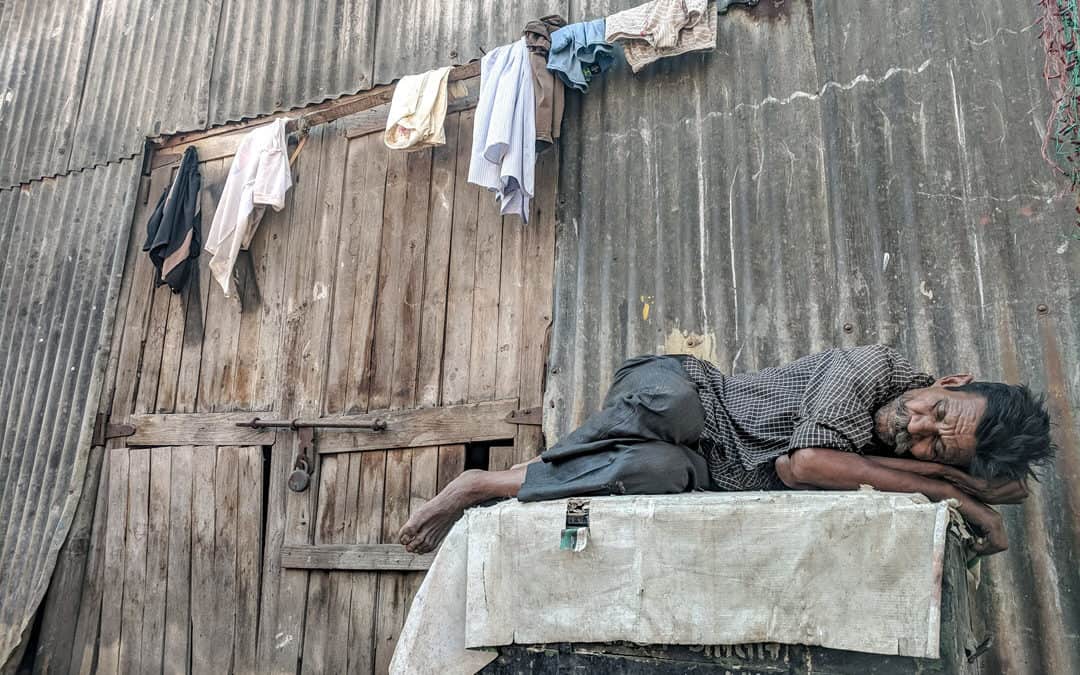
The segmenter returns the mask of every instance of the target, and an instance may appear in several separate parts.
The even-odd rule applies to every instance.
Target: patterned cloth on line
[[[609,16],[606,21],[605,39],[608,43],[618,41],[622,43],[625,57],[635,74],[647,65],[657,60],[690,52],[712,50],[716,48],[717,25],[717,12],[714,4],[705,0],[652,0],[636,7]]]
[[[774,469],[775,459],[795,449],[817,447],[859,452],[874,442],[874,412],[906,391],[932,385],[933,377],[915,371],[907,360],[888,346],[877,345],[842,349],[834,349],[798,359],[788,365],[728,376],[706,361],[688,356],[681,357],[684,368],[697,387],[706,418],[699,446],[706,458],[714,490],[757,490],[783,487]]]

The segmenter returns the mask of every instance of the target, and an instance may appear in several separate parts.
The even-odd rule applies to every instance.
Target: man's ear
[[[974,380],[973,374],[967,373],[963,374],[956,374],[945,376],[937,380],[934,384],[934,386],[945,387],[952,387],[966,385]]]

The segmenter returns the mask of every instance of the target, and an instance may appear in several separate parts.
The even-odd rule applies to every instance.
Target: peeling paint
[[[671,329],[658,351],[664,354],[689,354],[713,363],[718,363],[716,349],[716,333],[711,331],[701,334],[683,330],[676,326]]]
[[[928,286],[925,280],[920,281],[919,292],[924,296],[930,300],[933,300],[934,296],[933,290]]]

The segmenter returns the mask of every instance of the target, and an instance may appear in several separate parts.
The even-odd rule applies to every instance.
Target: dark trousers
[[[695,384],[689,379],[676,356],[642,356],[625,361],[616,373],[601,410],[589,417],[586,422],[541,455],[542,461],[530,464],[518,496],[519,501],[537,501],[570,497],[618,494],[664,494],[709,489],[707,464],[697,449],[704,422],[704,414]]]

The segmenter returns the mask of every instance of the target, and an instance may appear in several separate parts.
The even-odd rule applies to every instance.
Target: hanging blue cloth
[[[601,18],[593,21],[570,24],[551,33],[551,46],[548,57],[547,68],[555,73],[567,87],[571,87],[586,93],[591,80],[608,69],[614,60],[614,47],[605,41],[605,19]]]

